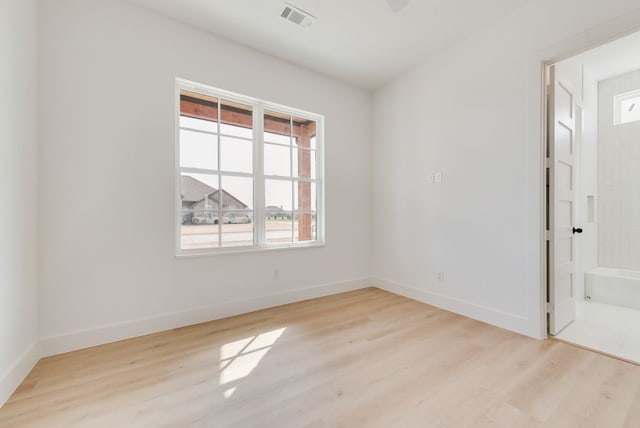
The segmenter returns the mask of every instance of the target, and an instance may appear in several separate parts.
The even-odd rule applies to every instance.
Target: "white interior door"
[[[575,189],[576,179],[575,117],[574,96],[569,87],[557,79],[554,65],[550,67],[548,107],[548,139],[549,173],[548,177],[549,191],[549,261],[549,284],[548,291],[549,333],[555,335],[573,321],[575,316],[574,289],[576,282],[576,266],[574,238],[574,223],[576,203],[576,193]]]

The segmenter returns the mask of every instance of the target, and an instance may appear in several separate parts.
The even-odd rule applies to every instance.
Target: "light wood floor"
[[[376,289],[368,289],[317,299],[42,359],[0,412],[0,427],[388,427],[464,427],[468,426],[525,427],[640,427],[640,367],[556,341],[537,341]]]

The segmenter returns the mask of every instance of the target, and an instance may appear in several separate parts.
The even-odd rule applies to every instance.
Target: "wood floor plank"
[[[640,367],[556,341],[537,341],[374,288],[361,290],[302,302],[46,358],[40,361],[0,411],[0,427],[420,427],[574,427],[640,427]]]

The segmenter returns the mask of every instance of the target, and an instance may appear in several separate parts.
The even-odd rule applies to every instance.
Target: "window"
[[[614,125],[618,125],[636,121],[640,121],[640,90],[616,95],[614,98]]]
[[[176,153],[177,205],[176,246],[179,255],[258,249],[321,245],[323,240],[322,116],[184,81],[177,80],[177,139]]]

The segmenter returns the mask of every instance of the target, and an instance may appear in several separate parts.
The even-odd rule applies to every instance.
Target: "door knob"
[[[583,229],[581,228],[577,228],[573,227],[573,233],[576,234],[574,233],[579,233],[579,234],[583,232]]]

